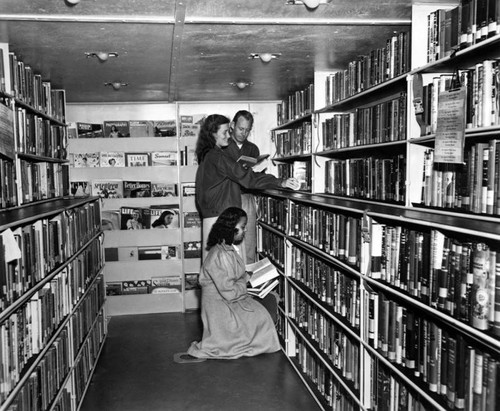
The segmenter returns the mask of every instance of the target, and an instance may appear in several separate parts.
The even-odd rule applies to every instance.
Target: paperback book
[[[101,219],[102,229],[103,231],[110,230],[120,230],[121,223],[120,222],[121,217],[120,210],[102,210],[101,213]]]
[[[163,121],[154,121],[154,132],[156,137],[176,137],[177,133],[176,128],[177,128],[175,120],[165,120]]]
[[[100,167],[124,167],[125,165],[125,153],[123,152],[118,152],[112,151],[114,152],[100,152]]]
[[[115,138],[130,137],[130,125],[128,121],[104,121],[104,137],[111,138]]]
[[[126,166],[129,167],[142,167],[149,166],[150,162],[150,160],[149,153],[145,152],[139,152],[137,153],[125,153],[125,158]]]
[[[74,196],[75,197],[89,197],[91,194],[91,186],[90,182],[85,180],[86,181],[71,181],[70,184],[70,195]]]
[[[172,205],[154,205],[150,206],[151,226],[152,229],[172,229],[179,228],[179,205]]]
[[[100,166],[100,152],[89,152],[87,153],[71,153],[70,160],[70,166],[75,168],[98,167]]]
[[[123,190],[123,181],[119,179],[97,179],[92,181],[91,191],[92,196],[98,196],[102,198],[123,198],[124,193]]]
[[[122,207],[120,209],[120,226],[122,230],[128,230],[145,229],[150,227],[150,220],[149,209],[140,208]]]
[[[127,180],[123,182],[123,198],[136,198],[151,197],[151,181],[131,181]]]
[[[151,152],[151,166],[177,166],[178,162],[178,155],[177,151],[162,151],[158,152]]]
[[[136,121],[132,120],[129,122],[130,132],[130,137],[154,137],[154,125],[152,121],[146,121],[138,120]]]
[[[190,241],[188,242],[184,242],[184,258],[201,258],[202,254],[202,248],[201,241]]]
[[[178,194],[177,188],[177,184],[173,183],[155,182],[152,182],[151,185],[151,197],[170,197],[177,196]]]

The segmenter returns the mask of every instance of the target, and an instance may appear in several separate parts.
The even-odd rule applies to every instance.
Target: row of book
[[[276,157],[285,157],[293,155],[310,154],[312,151],[312,123],[307,121],[300,123],[300,126],[289,129],[276,131],[273,132],[273,138],[276,150]]]
[[[386,41],[385,47],[380,48],[373,50],[368,54],[350,62],[347,69],[333,73],[327,76],[325,82],[325,102],[326,106],[343,100],[383,82],[406,73],[410,68],[410,35],[407,31],[396,34]]]
[[[488,352],[473,346],[471,341],[441,325],[434,322],[426,316],[386,298],[383,293],[371,292],[369,296],[369,311],[371,315],[369,325],[369,344],[390,361],[408,371],[432,392],[438,394],[450,409],[497,409],[500,397],[497,390],[500,361]]]
[[[311,160],[307,161],[295,161],[292,163],[277,163],[277,170],[278,178],[285,179],[291,178],[295,178],[299,183],[299,190],[304,191],[311,191],[312,185],[312,179]]]
[[[39,112],[57,120],[61,122],[65,122],[66,116],[66,98],[64,90],[56,89],[52,88],[50,81],[43,81],[41,74],[35,72],[33,68],[21,60],[14,52],[10,51],[8,43],[0,43],[0,91],[11,95]]]
[[[428,62],[433,62],[451,55],[455,50],[461,50],[481,42],[500,33],[500,6],[497,1],[483,0],[460,0],[458,5],[449,9],[439,9],[430,13],[427,18],[427,30],[428,34],[427,38]]]
[[[80,208],[68,210],[51,218],[43,218],[31,224],[26,225],[3,231],[0,236],[0,244],[2,248],[9,243],[9,253],[0,253],[0,267],[4,273],[0,278],[0,309],[4,308],[11,304],[62,264],[96,234],[100,224],[100,211],[97,201]],[[80,252],[87,257],[88,263],[83,264],[89,274],[94,272],[94,267],[87,267],[91,259],[96,267],[100,267],[99,242],[92,242],[87,249]],[[80,276],[80,269],[74,272],[73,280],[77,283]],[[88,252],[93,258],[88,257]]]
[[[61,197],[69,194],[69,169],[68,164],[48,162],[34,162],[27,160],[21,159],[20,162],[21,203],[25,204],[46,199]]]
[[[277,124],[281,125],[311,113],[314,111],[314,84],[312,83],[305,90],[296,91],[288,96],[287,99],[277,104]]]
[[[388,158],[374,157],[328,160],[325,164],[325,193],[336,195],[381,201],[394,202],[403,204],[406,197],[406,157],[403,153]]]
[[[272,261],[274,265],[282,269],[284,268],[285,261],[284,248],[284,237],[277,234],[267,230],[262,230],[260,235],[260,239],[261,245],[260,251],[263,255],[267,257]]]
[[[272,197],[264,196],[257,196],[257,201],[259,221],[263,222],[280,231],[284,231],[286,226],[287,210],[286,202],[280,199],[276,199]]]
[[[424,154],[421,199],[420,204],[427,206],[477,213],[493,215],[500,215],[500,180],[498,176],[500,172],[500,140],[492,140],[484,143],[478,143],[465,147],[465,164],[434,163],[434,149],[427,149]]]
[[[61,159],[65,159],[67,143],[67,133],[64,125],[58,123],[54,123],[49,119],[32,112],[22,107],[17,107],[15,112],[16,118],[15,136],[17,144],[17,149],[18,153],[28,154],[45,157]]]
[[[327,150],[396,141],[406,140],[406,106],[407,98],[406,93],[401,93],[400,97],[365,108],[357,108],[355,112],[339,114],[334,114],[332,118],[326,120],[321,124],[322,132],[322,150]]]
[[[102,198],[133,198],[156,197],[175,197],[179,196],[177,183],[156,182],[141,180],[103,179],[95,179],[93,180],[76,180],[70,182],[70,195],[76,197],[81,197],[98,196]],[[182,196],[190,196],[194,188],[190,183],[182,183],[181,188]]]

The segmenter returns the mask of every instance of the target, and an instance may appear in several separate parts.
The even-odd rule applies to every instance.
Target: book
[[[200,124],[182,123],[180,125],[180,137],[198,137],[198,136],[200,129]]]
[[[124,167],[125,165],[125,153],[123,152],[115,151],[109,152],[105,151],[107,152],[100,152],[100,167]]]
[[[123,198],[136,198],[151,197],[151,181],[135,181],[124,180],[123,183]]]
[[[85,181],[71,181],[70,184],[70,195],[76,197],[89,197],[91,193],[91,185],[89,181],[83,180]]]
[[[278,278],[279,274],[276,268],[267,257],[254,263],[246,265],[246,270],[250,275],[249,282],[252,288],[254,288],[273,279]]]
[[[177,134],[177,130],[176,121],[174,120],[165,120],[163,121],[155,121],[153,122],[154,126],[154,133],[156,137],[175,137]]]
[[[127,230],[144,229],[150,226],[149,215],[149,208],[146,215],[145,209],[140,208],[124,207],[120,207],[120,228],[123,230]]]
[[[237,159],[237,162],[241,164],[243,168],[247,169],[248,168],[252,168],[259,165],[267,159],[269,158],[269,154],[262,154],[264,155],[260,155],[256,158],[248,156],[242,155]]]
[[[201,258],[202,252],[202,248],[201,241],[187,241],[189,242],[184,242],[183,247],[184,245],[184,258]]]
[[[265,297],[279,284],[279,280],[275,278],[275,279],[270,280],[261,284],[261,285],[256,287],[248,288],[247,289],[248,294],[255,296],[261,299]]]
[[[152,229],[172,229],[179,228],[179,204],[169,204],[167,205],[154,205],[150,206],[151,226]]]
[[[138,152],[136,153],[125,153],[125,158],[126,166],[129,167],[142,167],[149,166],[150,164],[150,160],[149,153],[143,152]]]
[[[151,152],[151,166],[177,166],[178,162],[178,155],[177,151],[160,151],[156,152]]]
[[[97,179],[91,181],[91,190],[92,196],[98,196],[102,198],[123,198],[124,194],[123,189],[123,181],[119,179]]]
[[[104,137],[111,138],[126,137],[130,137],[130,125],[129,121],[104,121]]]
[[[100,163],[100,152],[89,152],[87,153],[71,153],[70,160],[70,166],[76,168],[95,167],[99,167]]]
[[[151,197],[169,197],[178,196],[177,185],[176,183],[152,182],[151,185]]]
[[[184,212],[183,219],[183,228],[201,228],[202,224],[201,218],[198,212],[194,211],[192,212]]]
[[[101,221],[102,229],[103,231],[108,230],[120,230],[120,220],[121,216],[120,214],[120,210],[102,210],[101,213]]]
[[[76,138],[100,138],[104,136],[103,131],[103,125],[100,123],[90,123],[76,122]]]
[[[181,183],[181,193],[183,197],[194,196],[195,196],[196,192],[195,191],[195,184],[194,182],[192,183]]]
[[[155,276],[151,277],[151,285],[150,290],[151,294],[177,293],[180,293],[182,289],[181,277],[177,275],[178,276],[172,275],[167,276]]]
[[[154,137],[154,125],[152,121],[136,120],[129,120],[130,137]]]

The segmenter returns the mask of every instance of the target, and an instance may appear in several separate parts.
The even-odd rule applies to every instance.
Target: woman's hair
[[[234,238],[236,226],[242,217],[247,217],[246,212],[240,208],[236,207],[230,207],[222,212],[212,227],[207,240],[207,247],[208,249],[217,244],[225,243],[232,246]]]
[[[203,160],[207,152],[211,150],[215,145],[215,139],[213,134],[217,133],[221,125],[230,123],[230,120],[226,117],[222,115],[217,114],[213,114],[206,117],[201,127],[196,145],[195,153],[199,164]]]
[[[175,216],[175,214],[173,211],[169,210],[166,210],[162,212],[162,214],[150,225],[154,228],[158,226],[160,226],[164,224],[164,220],[166,216],[166,215],[170,215]]]

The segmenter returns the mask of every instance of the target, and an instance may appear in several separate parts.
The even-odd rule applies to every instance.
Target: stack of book
[[[277,286],[279,282],[278,278],[279,274],[276,268],[267,257],[261,260],[260,260],[255,263],[247,265],[246,269],[250,276],[247,289],[248,294],[262,298],[266,296]]]

